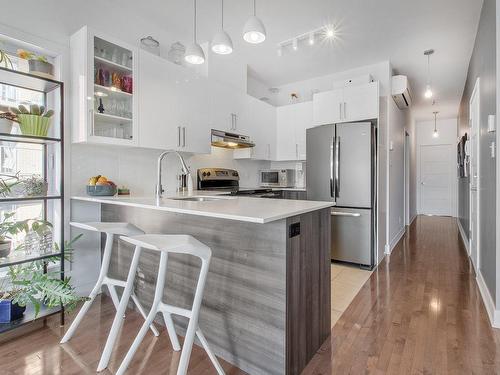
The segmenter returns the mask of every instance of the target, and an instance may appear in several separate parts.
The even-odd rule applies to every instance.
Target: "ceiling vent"
[[[406,109],[410,107],[412,103],[412,98],[409,85],[407,76],[401,75],[397,75],[392,77],[392,83],[391,87],[393,100],[394,100],[399,109]]]

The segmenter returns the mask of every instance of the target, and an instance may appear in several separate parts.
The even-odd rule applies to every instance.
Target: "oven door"
[[[261,171],[260,174],[260,186],[267,187],[276,187],[280,186],[280,172],[278,171]]]

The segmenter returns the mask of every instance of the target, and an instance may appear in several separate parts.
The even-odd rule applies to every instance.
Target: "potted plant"
[[[9,255],[12,247],[12,237],[26,230],[28,224],[28,220],[19,221],[15,221],[13,218],[16,212],[6,212],[3,218],[0,222],[0,257],[5,257]]]
[[[42,136],[47,136],[50,125],[51,118],[54,114],[54,110],[46,110],[45,106],[40,106],[36,104],[32,104],[29,109],[23,105],[19,105],[17,108],[13,107],[9,110],[16,115],[18,120],[21,132],[23,135]]]
[[[42,196],[46,196],[48,189],[48,183],[41,177],[37,175],[32,176],[27,178],[24,178],[21,182],[24,188],[25,195],[29,197]]]
[[[11,60],[9,56],[6,51],[0,49],[0,65],[2,65],[6,68],[8,68],[13,69],[13,65]]]
[[[43,305],[49,308],[57,307],[62,305],[68,310],[74,308],[78,302],[85,299],[78,296],[71,284],[69,276],[61,280],[59,271],[51,271],[49,266],[59,261],[60,257],[51,257],[44,260],[35,261],[9,267],[7,277],[0,286],[0,323],[6,323],[21,318],[28,304],[33,306],[36,319]],[[72,246],[75,241],[79,239],[81,234],[71,241],[65,243],[66,260],[70,260],[69,256],[73,250]],[[46,267],[49,271],[45,272]]]
[[[48,62],[46,56],[40,55],[36,55],[35,53],[20,49],[16,52],[20,58],[28,60],[29,68],[29,72],[32,74],[47,78],[54,78],[53,74],[54,68],[52,64]]]
[[[1,113],[0,114],[0,133],[5,133],[10,134],[12,129],[13,124],[14,122],[18,123],[18,121],[17,117],[14,113],[8,112],[3,112]]]
[[[6,197],[11,196],[12,192],[13,193],[12,189],[17,185],[20,183],[19,175],[19,171],[14,175],[0,173],[0,197]]]

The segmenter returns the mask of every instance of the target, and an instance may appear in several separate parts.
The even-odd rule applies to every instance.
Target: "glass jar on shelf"
[[[53,242],[53,233],[52,228],[48,225],[43,225],[37,232],[39,239],[39,253],[42,255],[48,254],[52,252],[53,250],[54,243]]]
[[[30,256],[39,254],[40,246],[39,237],[37,233],[33,230],[29,230],[25,236],[23,246],[24,252],[26,256]]]

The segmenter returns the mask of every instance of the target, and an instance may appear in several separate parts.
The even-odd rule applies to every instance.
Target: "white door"
[[[479,95],[479,78],[475,86],[473,93],[470,100],[470,148],[470,226],[469,230],[470,248],[470,257],[477,273],[479,266],[479,235],[478,231],[479,227],[479,143],[480,112]]]
[[[377,118],[379,111],[379,97],[378,82],[372,82],[367,84],[361,85],[346,86],[344,89],[343,100],[344,101],[343,106],[342,121],[357,121]]]
[[[341,115],[342,111],[343,95],[343,88],[329,91],[317,93],[313,95],[313,122],[315,126],[321,125],[332,124],[342,121]]]
[[[420,213],[428,215],[453,216],[453,199],[454,195],[453,186],[454,169],[453,150],[453,145],[420,145],[420,182],[419,186],[420,196]]]

